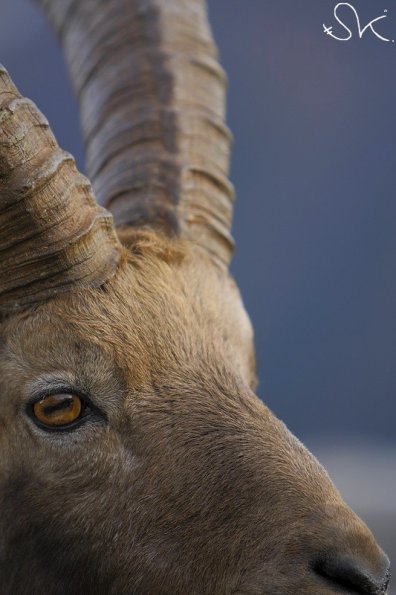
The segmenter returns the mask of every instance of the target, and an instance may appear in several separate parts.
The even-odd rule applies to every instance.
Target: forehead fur
[[[9,350],[23,359],[29,358],[38,365],[44,353],[51,358],[55,368],[60,357],[64,363],[65,351],[78,357],[79,350],[75,347],[89,346],[107,354],[124,371],[131,370],[135,384],[144,384],[154,379],[164,378],[172,371],[189,368],[201,364],[231,367],[241,379],[252,385],[254,381],[254,360],[251,327],[233,280],[204,259],[201,253],[198,259],[187,243],[166,240],[148,232],[140,232],[128,237],[128,246],[116,275],[105,285],[97,289],[85,289],[58,296],[49,303],[11,318],[2,325],[2,333]]]

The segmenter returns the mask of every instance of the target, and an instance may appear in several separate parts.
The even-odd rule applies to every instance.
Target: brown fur
[[[370,532],[341,499],[322,467],[254,395],[255,377],[252,331],[233,281],[184,242],[166,240],[150,232],[120,233],[127,247],[115,277],[100,289],[86,289],[58,296],[51,301],[6,319],[0,327],[0,590],[2,595],[153,594],[328,594],[342,591],[312,571],[317,561],[336,552],[351,558],[359,556],[374,575],[382,575],[386,563]],[[71,432],[46,432],[36,426],[25,411],[36,385],[61,383],[88,395],[102,413]]]

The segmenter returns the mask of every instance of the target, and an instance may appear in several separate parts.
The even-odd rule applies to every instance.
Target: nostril
[[[328,556],[317,561],[313,568],[318,575],[337,586],[356,594],[365,595],[386,595],[390,577],[389,563],[387,569],[380,577],[376,577],[367,569],[361,566],[358,561],[346,557]]]

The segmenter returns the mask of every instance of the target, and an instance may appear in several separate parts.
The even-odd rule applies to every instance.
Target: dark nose
[[[325,556],[317,561],[314,567],[315,572],[323,579],[330,583],[335,587],[341,587],[349,592],[364,595],[386,595],[390,578],[390,571],[389,560],[385,554],[381,551],[376,565],[379,570],[375,575],[364,562],[348,557],[344,557],[336,555]]]

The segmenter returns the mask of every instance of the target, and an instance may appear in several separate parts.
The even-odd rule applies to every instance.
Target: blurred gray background
[[[261,397],[322,460],[345,497],[366,520],[388,552],[396,561],[396,369],[394,358],[396,343],[396,276],[396,181],[395,158],[396,112],[396,43],[379,41],[369,30],[360,40],[353,13],[345,7],[340,13],[354,33],[350,42],[338,42],[324,34],[322,23],[333,26],[335,35],[347,34],[333,19],[335,0],[209,0],[210,17],[222,62],[229,76],[228,122],[235,136],[231,177],[237,190],[234,232],[238,246],[232,267],[255,327]],[[6,66],[22,93],[32,98],[47,116],[61,145],[73,153],[82,169],[84,165],[77,110],[59,49],[41,14],[30,0],[0,0],[0,61]],[[378,31],[387,38],[396,39],[396,0],[357,0],[352,3],[360,15],[362,27],[388,9],[387,18],[377,24]]]

